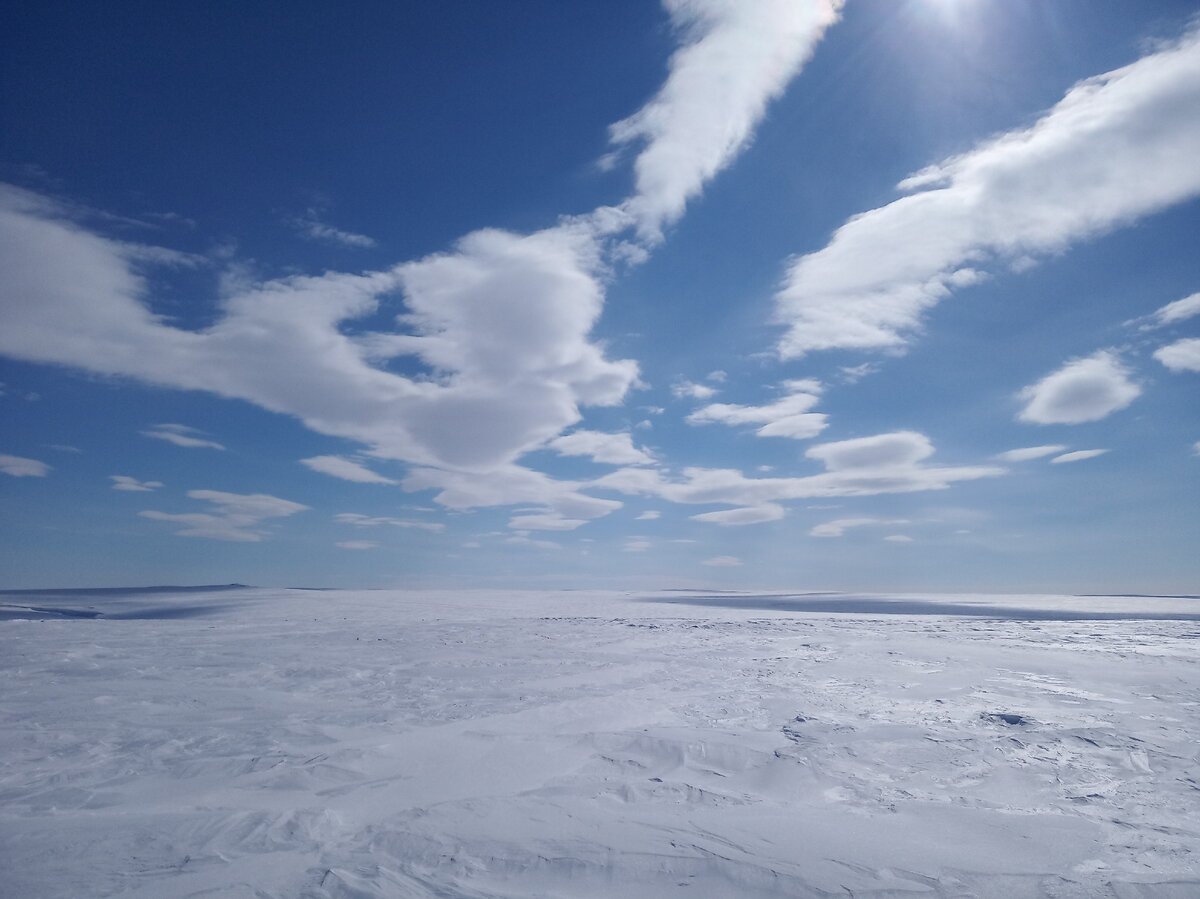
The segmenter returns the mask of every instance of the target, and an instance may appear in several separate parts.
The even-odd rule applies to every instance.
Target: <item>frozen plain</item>
[[[376,897],[1119,897],[1200,897],[1200,599],[1155,597],[735,595],[685,593],[308,591],[230,588],[210,591],[103,591],[0,595],[0,895],[36,899],[116,896],[341,899]]]

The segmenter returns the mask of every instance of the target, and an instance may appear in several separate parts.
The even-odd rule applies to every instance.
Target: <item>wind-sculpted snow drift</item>
[[[5,686],[0,733],[0,833],[5,895],[42,899],[85,896],[364,899],[371,897],[573,897],[1040,896],[1179,897],[1200,895],[1196,798],[1200,783],[1200,670],[1196,598],[764,595],[388,592],[254,590],[235,586],[209,592],[41,593],[0,595],[0,677]]]

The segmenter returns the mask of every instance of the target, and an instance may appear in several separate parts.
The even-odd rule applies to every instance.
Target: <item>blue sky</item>
[[[350,13],[319,4],[35,4],[13,11],[0,42],[0,529],[5,587],[238,582],[314,586],[711,586],[791,589],[1195,592],[1200,579],[1200,40],[1194,3],[1009,0],[691,0],[364,5]]]

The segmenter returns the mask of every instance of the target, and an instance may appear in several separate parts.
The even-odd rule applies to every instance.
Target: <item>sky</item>
[[[721,588],[801,590],[1198,593],[1200,577],[1200,6],[1165,0],[651,0],[463,3],[196,3],[26,4],[7,13],[0,55],[0,587],[242,583],[280,586]]]

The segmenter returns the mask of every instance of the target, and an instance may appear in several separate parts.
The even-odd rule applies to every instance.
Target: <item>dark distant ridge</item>
[[[104,596],[140,594],[210,592],[239,589],[250,589],[249,585],[233,583],[218,585],[173,586],[169,585],[138,587],[67,588],[9,589],[0,589],[0,596]]]

